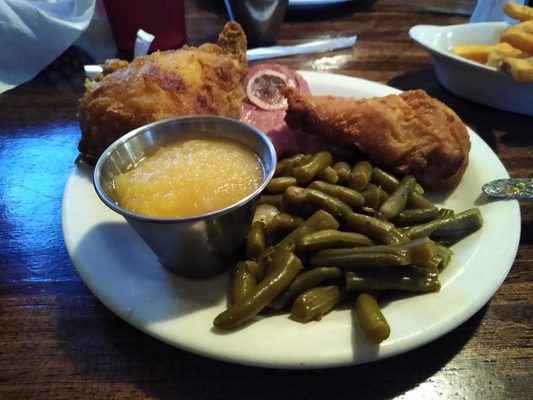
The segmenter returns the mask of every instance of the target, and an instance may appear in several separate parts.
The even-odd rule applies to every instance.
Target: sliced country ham
[[[272,142],[279,157],[300,152],[305,153],[315,152],[324,148],[324,144],[318,136],[308,135],[302,132],[295,132],[288,127],[284,120],[288,103],[283,93],[284,87],[293,87],[304,93],[310,93],[307,82],[296,72],[277,64],[271,63],[263,63],[251,67],[246,75],[244,84],[247,96],[243,102],[241,119],[245,122],[249,123],[266,134]]]

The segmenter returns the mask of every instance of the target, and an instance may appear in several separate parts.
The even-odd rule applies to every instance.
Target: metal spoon
[[[528,200],[533,200],[533,178],[508,178],[506,179],[502,179],[494,180],[483,185],[482,188],[483,192],[492,197],[511,199]]]

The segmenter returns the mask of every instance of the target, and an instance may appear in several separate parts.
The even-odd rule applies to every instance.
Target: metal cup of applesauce
[[[182,276],[197,278],[212,276],[225,270],[239,257],[258,202],[260,194],[273,175],[276,163],[276,154],[273,145],[265,135],[248,124],[228,118],[213,116],[190,116],[172,118],[152,123],[131,131],[110,145],[99,159],[95,167],[93,179],[95,190],[104,204],[124,217],[129,224],[149,246],[163,266]],[[202,214],[182,217],[156,217],[139,214],[131,211],[118,204],[114,187],[114,179],[160,148],[191,134],[210,135],[232,139],[241,142],[254,152],[262,165],[263,174],[262,181],[253,192],[227,207]]]

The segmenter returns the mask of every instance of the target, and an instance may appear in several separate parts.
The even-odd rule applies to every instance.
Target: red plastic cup
[[[141,29],[155,36],[154,40],[151,45],[149,51],[176,49],[182,46],[186,40],[185,13],[184,0],[103,0],[104,7],[112,30],[117,48],[121,52],[129,55],[133,54],[137,31]]]

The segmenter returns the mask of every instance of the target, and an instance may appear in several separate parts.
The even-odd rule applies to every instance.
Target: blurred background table
[[[370,364],[326,370],[271,370],[228,364],[194,355],[162,343],[123,322],[96,299],[78,276],[65,250],[61,230],[61,198],[66,179],[76,158],[79,132],[76,116],[77,100],[83,93],[83,65],[97,61],[81,47],[73,46],[34,79],[0,96],[0,399],[76,399],[87,398],[140,399],[271,398],[472,399],[530,399],[533,380],[532,321],[533,203],[521,202],[522,235],[517,256],[509,275],[492,300],[470,319],[447,335],[421,348],[393,358]],[[533,119],[492,109],[463,100],[444,90],[438,83],[427,54],[408,38],[408,28],[419,23],[450,24],[466,22],[474,3],[470,1],[429,0],[422,2],[396,0],[357,0],[326,8],[290,10],[280,32],[279,44],[292,44],[329,36],[357,34],[359,40],[353,49],[274,60],[294,69],[322,71],[359,77],[387,84],[400,89],[421,88],[452,107],[496,152],[512,176],[531,176],[533,172]],[[187,1],[187,29],[191,45],[214,40],[227,18],[222,1]]]

